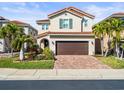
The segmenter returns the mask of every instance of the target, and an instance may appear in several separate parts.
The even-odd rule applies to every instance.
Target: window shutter
[[[69,19],[69,28],[72,29],[73,27],[73,20],[71,19]]]
[[[62,28],[62,19],[59,20],[59,26],[61,30]]]

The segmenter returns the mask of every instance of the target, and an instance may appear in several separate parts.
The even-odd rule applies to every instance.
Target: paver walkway
[[[101,63],[102,62],[98,62],[100,61],[95,58],[95,57],[87,55],[58,55],[57,54],[55,63],[54,68],[59,69],[110,69],[110,67],[106,65]]]

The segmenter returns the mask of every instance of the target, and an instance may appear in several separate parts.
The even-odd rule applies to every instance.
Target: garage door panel
[[[72,41],[59,41],[55,43],[57,44],[56,47],[56,54],[59,55],[88,55],[88,42],[84,42]]]

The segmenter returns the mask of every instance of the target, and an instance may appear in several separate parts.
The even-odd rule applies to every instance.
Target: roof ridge
[[[2,16],[0,16],[0,19],[10,20]]]
[[[25,24],[29,25],[31,24],[18,20],[11,20],[10,22],[16,23],[19,24]]]
[[[124,14],[124,12],[115,12],[117,13],[113,13],[112,15]]]
[[[74,11],[69,11],[72,9],[78,13],[80,13],[84,15],[89,17],[94,18],[95,16],[88,13],[77,8],[71,6],[71,7],[64,8],[55,12],[52,13],[48,15],[48,17],[52,16],[53,14],[53,16],[60,12],[61,13],[63,11],[73,12]],[[81,15],[76,14],[79,16]]]

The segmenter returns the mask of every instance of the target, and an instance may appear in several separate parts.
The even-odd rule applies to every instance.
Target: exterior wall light
[[[92,40],[91,44],[93,45],[94,44]]]
[[[52,41],[53,46],[54,44],[54,42]]]

